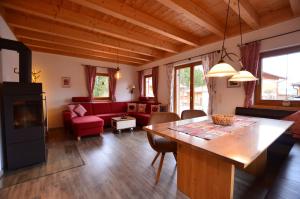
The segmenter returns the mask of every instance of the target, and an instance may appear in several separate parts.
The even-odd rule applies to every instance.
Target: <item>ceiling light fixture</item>
[[[224,61],[224,60],[226,57],[230,60],[233,61],[233,58],[232,60],[231,55],[237,56],[236,54],[232,53],[228,53],[225,47],[226,34],[228,25],[229,12],[230,6],[230,0],[229,0],[227,8],[226,19],[225,27],[224,31],[223,40],[222,46],[221,53],[220,61],[209,70],[206,76],[209,77],[220,77],[231,76],[237,74],[237,71],[229,64]]]
[[[246,70],[244,70],[244,67],[242,61],[242,57],[240,57],[239,62],[241,66],[241,71],[240,71],[236,74],[231,77],[228,81],[243,82],[251,81],[255,81],[258,80],[252,73]],[[244,46],[243,45],[242,30],[242,26],[240,12],[240,0],[238,0],[238,12],[239,20],[240,38],[240,47]]]
[[[233,76],[228,80],[231,81],[238,81],[242,82],[249,81],[256,81],[257,79],[253,74],[248,71],[244,70],[242,69],[244,69],[241,56],[239,56],[232,52],[228,53],[225,47],[226,34],[228,25],[229,14],[230,8],[230,1],[232,0],[229,0],[228,3],[227,7],[226,20],[224,34],[221,52],[221,57],[219,62],[210,69],[206,76],[209,77],[218,77]],[[239,58],[239,62],[241,66],[242,70],[238,72],[229,64],[224,61],[225,58],[227,58],[232,61],[233,61],[232,56],[238,57]],[[242,35],[241,17],[240,14],[240,0],[238,0],[238,12],[239,18],[240,38],[240,46],[243,46]]]

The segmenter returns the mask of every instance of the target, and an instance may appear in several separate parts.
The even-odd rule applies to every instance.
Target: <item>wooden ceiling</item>
[[[138,66],[194,48],[222,39],[225,22],[226,11],[228,0],[100,0],[25,0],[1,0],[0,5],[2,9],[1,13],[19,40],[23,42],[33,50],[38,51],[86,58]],[[300,6],[299,0],[240,0],[243,32],[247,32],[296,17],[300,15]],[[238,19],[237,0],[231,0],[228,36],[238,35]]]

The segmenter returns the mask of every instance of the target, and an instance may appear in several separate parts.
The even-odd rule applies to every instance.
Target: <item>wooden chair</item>
[[[153,133],[147,132],[147,137],[150,145],[157,153],[153,160],[151,164],[153,166],[155,162],[161,153],[161,157],[158,170],[157,172],[155,184],[157,184],[159,180],[162,167],[165,155],[165,153],[171,152],[174,156],[176,161],[177,149],[177,143],[169,140],[160,136],[155,135],[151,134]],[[180,118],[176,113],[166,112],[160,112],[158,113],[152,113],[150,119],[149,124],[156,124],[160,123],[171,122],[180,120]]]
[[[204,111],[200,110],[184,110],[181,115],[181,119],[190,119],[192,118],[205,116],[207,115]]]

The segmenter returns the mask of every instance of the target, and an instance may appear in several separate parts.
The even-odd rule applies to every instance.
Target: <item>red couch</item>
[[[83,102],[79,103],[88,111],[83,117],[77,117],[71,118],[71,113],[67,110],[63,111],[63,119],[65,128],[72,130],[79,140],[81,136],[88,135],[93,135],[98,134],[103,132],[103,127],[109,127],[111,124],[111,118],[121,116],[127,114],[136,118],[136,122],[138,126],[144,126],[148,124],[150,116],[151,110],[151,105],[159,103],[146,103],[146,113],[140,113],[136,112],[132,113],[127,113],[127,106],[128,102]],[[133,102],[136,103],[145,103],[143,102]],[[77,102],[72,104],[78,104]]]

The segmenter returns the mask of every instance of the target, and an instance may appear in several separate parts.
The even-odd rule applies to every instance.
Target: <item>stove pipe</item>
[[[25,84],[33,83],[32,82],[32,53],[30,49],[25,45],[21,42],[7,39],[0,38],[0,50],[3,49],[11,50],[16,51],[19,53],[19,82]]]

